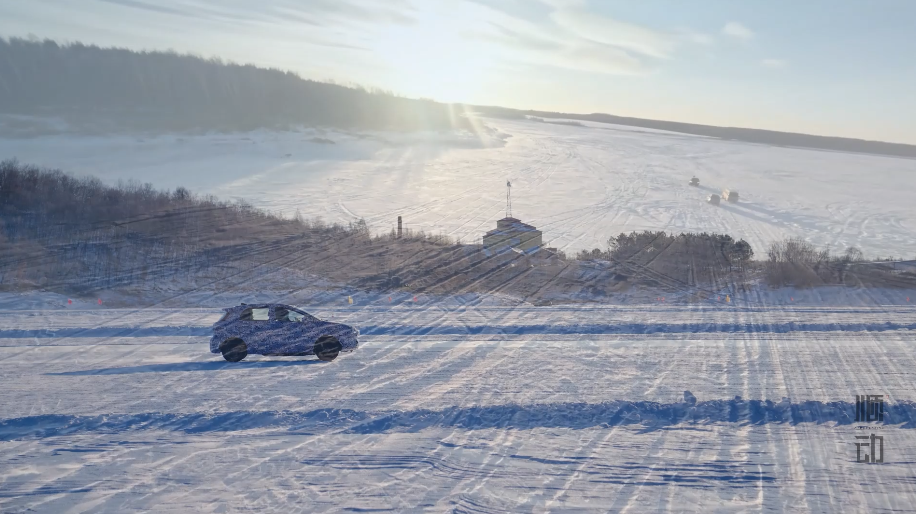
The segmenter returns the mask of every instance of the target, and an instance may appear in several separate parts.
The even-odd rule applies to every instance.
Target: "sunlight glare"
[[[374,39],[373,50],[382,60],[382,64],[388,68],[390,76],[386,83],[392,84],[395,90],[406,96],[431,97],[443,102],[465,102],[488,83],[487,74],[496,66],[492,47],[470,36],[467,29],[483,22],[469,9],[444,10],[428,7],[416,14],[418,21],[415,25],[388,27]]]

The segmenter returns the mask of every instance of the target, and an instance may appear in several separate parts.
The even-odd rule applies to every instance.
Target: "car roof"
[[[242,303],[241,305],[223,309],[226,311],[253,308],[260,308],[281,307],[293,310],[303,310],[289,305],[277,303],[266,303],[248,304]]]

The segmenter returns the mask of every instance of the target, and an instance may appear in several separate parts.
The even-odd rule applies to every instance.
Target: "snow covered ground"
[[[113,309],[79,301],[71,305],[52,295],[5,296],[0,314],[0,512],[419,512],[909,512],[916,501],[916,356],[913,351],[916,309],[911,305],[824,307],[811,306],[669,305],[531,307],[471,295],[446,299],[362,298],[352,305],[305,298],[300,304],[319,316],[360,326],[362,347],[328,364],[309,358],[251,358],[233,365],[208,352],[206,329],[220,314],[213,307]],[[875,430],[858,429],[854,419],[855,395],[886,394],[885,421]],[[856,463],[856,435],[884,437],[884,464]]]
[[[916,291],[837,288],[758,290],[691,304],[625,296],[618,304],[533,307],[505,297],[468,295],[441,298],[349,290],[307,279],[303,285],[283,278],[289,290],[171,293],[170,289],[103,293],[103,302],[44,293],[0,296],[0,513],[12,512],[629,512],[912,512],[916,503]],[[504,215],[506,179],[513,182],[513,214],[541,228],[550,244],[573,251],[602,245],[607,237],[626,230],[716,231],[747,239],[759,253],[773,239],[796,234],[838,250],[854,244],[870,255],[916,255],[915,160],[771,147],[608,125],[567,126],[529,121],[485,120],[495,130],[482,134],[360,134],[311,130],[224,135],[53,137],[0,140],[0,156],[115,181],[133,179],[250,201],[262,207],[344,222],[365,218],[375,231],[388,231],[400,214],[409,227],[475,240]],[[328,364],[309,358],[260,358],[230,365],[208,351],[207,330],[225,305],[278,299],[360,328],[362,347]],[[856,395],[885,395],[885,423],[866,429],[854,419]],[[856,435],[884,437],[884,463],[856,463]],[[725,186],[740,190],[742,203],[712,209],[702,199]],[[699,190],[685,184],[694,173],[702,180]]]
[[[401,214],[407,227],[450,234],[467,242],[476,240],[505,214],[505,181],[513,181],[513,215],[540,228],[550,245],[573,251],[604,245],[608,237],[629,230],[716,231],[747,239],[759,254],[773,239],[798,235],[841,252],[847,245],[857,246],[870,256],[916,256],[916,213],[912,193],[916,188],[916,160],[846,153],[774,147],[635,128],[584,122],[582,127],[537,122],[486,119],[484,124],[493,129],[480,135],[408,134],[356,134],[330,131],[256,132],[247,134],[89,137],[59,136],[0,140],[0,157],[60,168],[69,172],[95,175],[105,180],[134,179],[169,188],[180,186],[226,198],[244,198],[255,204],[291,216],[297,208],[305,215],[345,222],[365,218],[375,232],[389,231]],[[741,203],[714,208],[703,202],[707,195],[725,188],[740,190]],[[685,185],[694,173],[702,181],[699,189]]]

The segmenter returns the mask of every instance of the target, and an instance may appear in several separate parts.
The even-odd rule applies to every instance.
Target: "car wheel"
[[[339,354],[342,349],[341,343],[335,338],[331,336],[321,336],[316,342],[314,348],[314,352],[318,359],[327,362],[333,361]]]
[[[235,338],[224,341],[220,346],[220,350],[226,361],[233,362],[238,362],[243,360],[247,355],[247,346],[241,339]]]

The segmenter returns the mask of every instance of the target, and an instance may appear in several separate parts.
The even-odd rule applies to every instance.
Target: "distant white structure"
[[[507,180],[507,199],[506,214],[506,218],[511,218],[511,182]]]
[[[508,216],[497,221],[497,228],[487,232],[483,237],[483,246],[490,251],[498,252],[510,249],[520,250],[524,252],[534,251],[542,246],[542,233],[533,226],[522,222],[517,219]]]
[[[510,250],[514,250],[527,253],[537,251],[542,245],[542,233],[533,226],[522,222],[511,215],[511,182],[507,181],[507,192],[506,217],[497,221],[497,228],[487,232],[482,239],[483,246],[486,250],[497,253]]]

